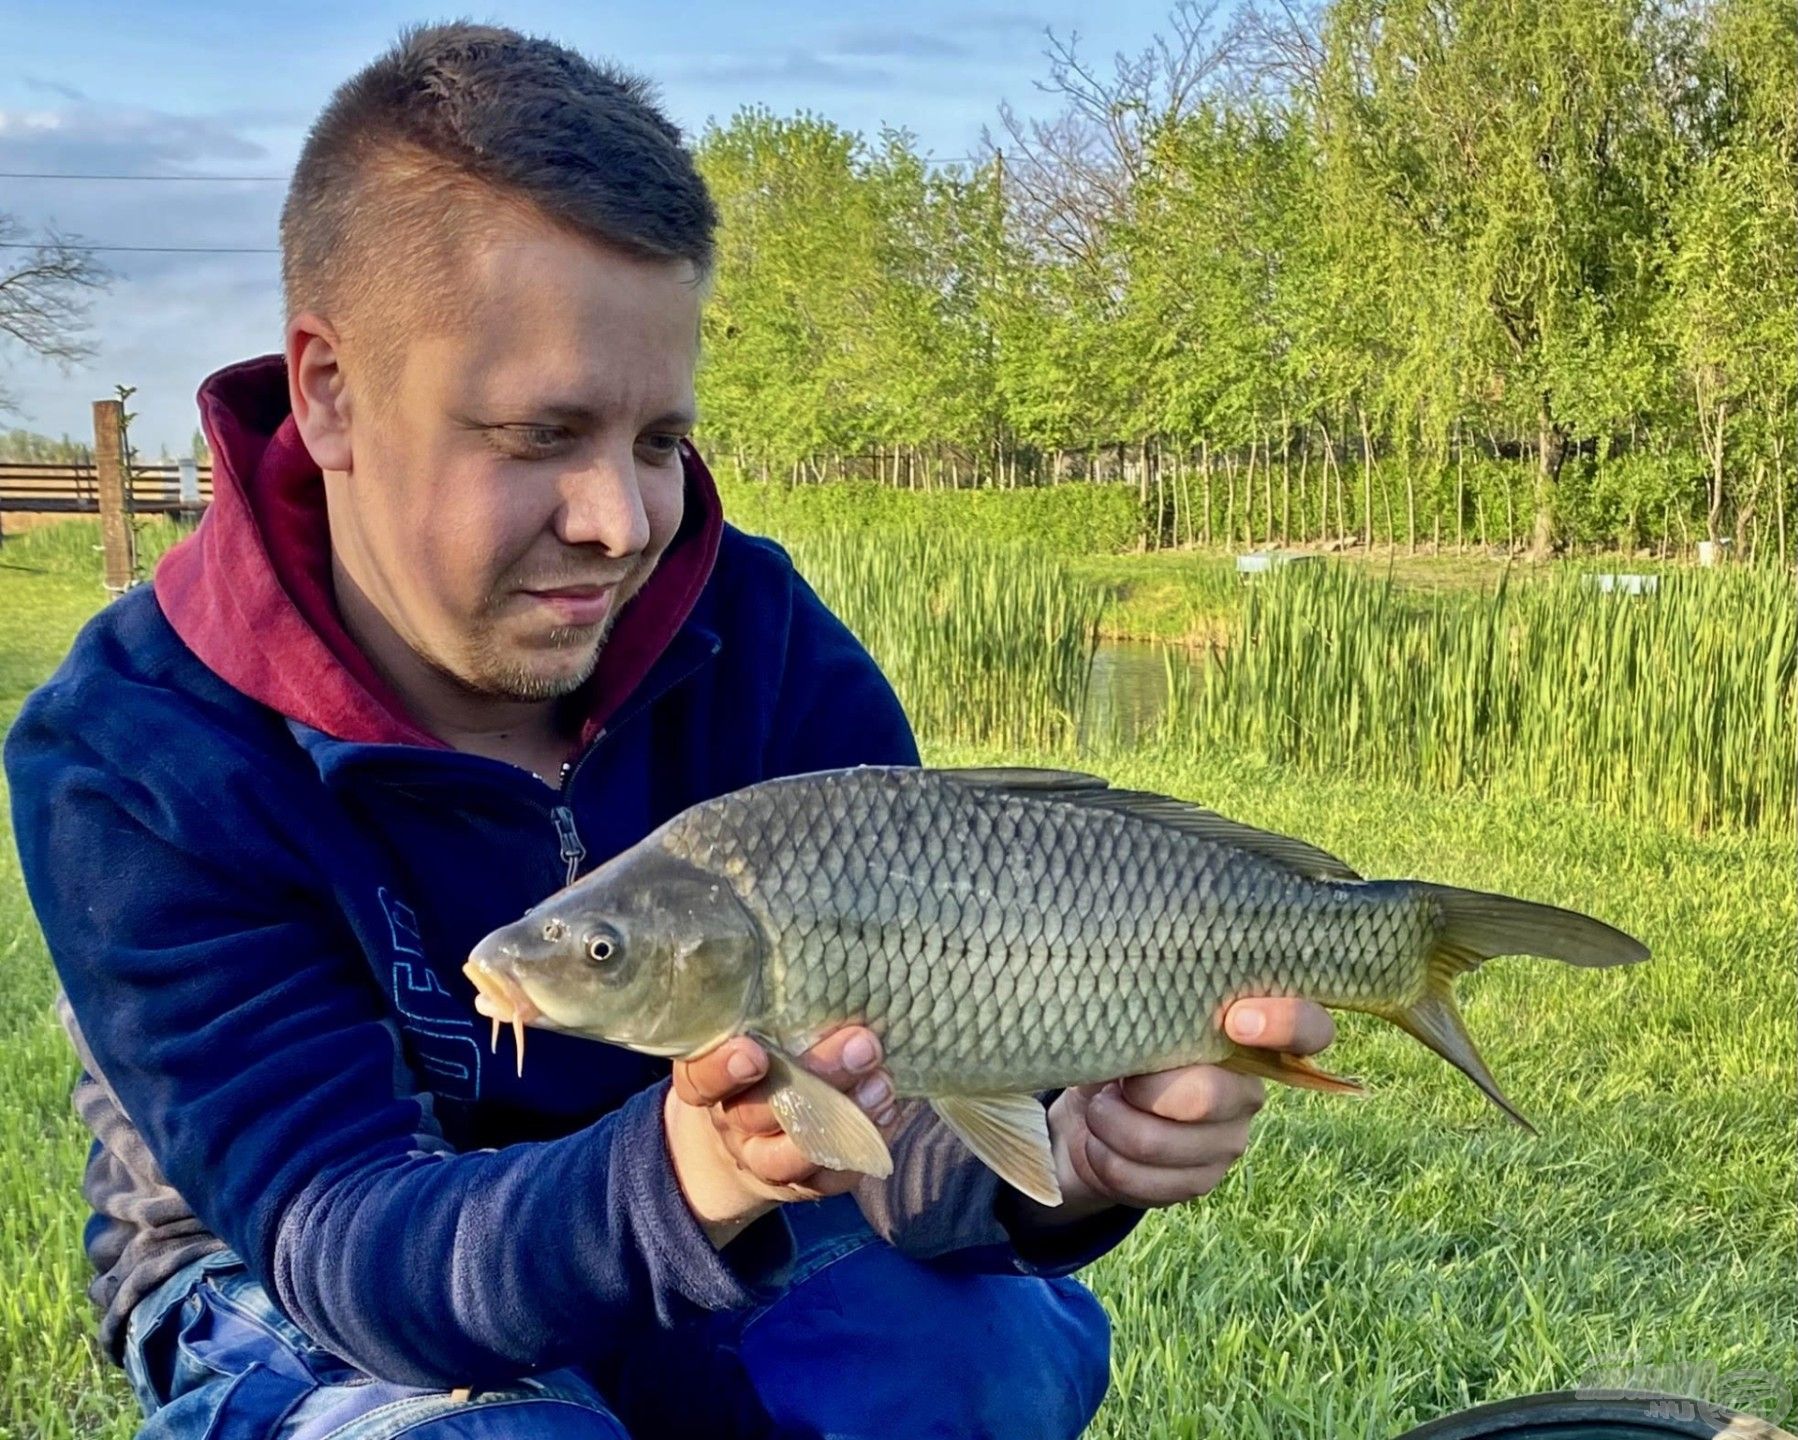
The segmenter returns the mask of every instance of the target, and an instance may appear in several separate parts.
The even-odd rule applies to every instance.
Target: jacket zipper
[[[577,877],[578,870],[587,853],[576,827],[573,812],[568,806],[559,804],[552,809],[551,813],[558,837],[560,858],[566,863],[564,886],[572,884]]]
[[[559,842],[559,855],[566,865],[564,886],[573,884],[587,852],[578,832],[572,810],[566,802],[570,798],[571,783],[577,771],[621,723],[620,716],[614,716],[611,722],[601,729],[583,751],[572,760],[563,762],[559,773],[558,804],[550,810]],[[656,693],[657,698],[696,670],[705,657],[695,659],[684,671],[669,678]],[[647,707],[647,700],[640,700],[638,704],[626,707],[620,714],[625,718],[633,718]],[[715,638],[710,645],[708,656],[717,654],[719,647]]]

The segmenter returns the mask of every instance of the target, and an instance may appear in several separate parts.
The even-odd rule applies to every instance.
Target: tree
[[[1633,398],[1580,382],[1611,373],[1613,355],[1643,321],[1662,279],[1655,268],[1675,166],[1675,115],[1663,68],[1675,28],[1652,0],[1523,0],[1497,7],[1480,0],[1339,0],[1327,18],[1322,127],[1331,162],[1356,176],[1360,212],[1397,223],[1414,243],[1423,274],[1447,280],[1436,293],[1451,309],[1424,328],[1448,333],[1463,314],[1480,318],[1462,358],[1476,370],[1457,379],[1491,395],[1507,421],[1534,425],[1537,466],[1532,551],[1544,554],[1555,539],[1555,487],[1575,436],[1628,416]]]
[[[86,322],[88,292],[104,287],[111,278],[106,268],[72,238],[50,230],[15,262],[0,262],[0,337],[28,353],[66,367],[91,355],[93,349],[81,334]],[[30,243],[24,225],[13,217],[0,212],[0,254],[14,254],[13,246]],[[0,413],[14,408],[11,398],[0,387]]]
[[[1791,177],[1798,168],[1798,109],[1789,62],[1798,44],[1798,14],[1786,0],[1726,0],[1712,14],[1707,50],[1712,69],[1704,153],[1673,209],[1671,283],[1665,297],[1667,330],[1678,358],[1707,476],[1705,512],[1708,538],[1718,540],[1727,499],[1734,499],[1738,543],[1757,507],[1771,495],[1777,513],[1781,555],[1785,549],[1785,455],[1798,386],[1792,327],[1798,304],[1792,257],[1798,253],[1798,214]]]

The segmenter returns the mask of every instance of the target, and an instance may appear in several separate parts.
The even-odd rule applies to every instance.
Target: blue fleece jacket
[[[200,1246],[229,1244],[289,1316],[332,1351],[381,1377],[429,1385],[480,1385],[608,1355],[640,1327],[751,1302],[779,1283],[791,1240],[778,1212],[716,1252],[687,1210],[673,1175],[661,1124],[668,1063],[575,1037],[536,1032],[520,1079],[507,1042],[495,1056],[460,964],[475,941],[693,803],[769,776],[861,763],[916,763],[903,712],[873,663],[772,544],[713,524],[716,555],[690,602],[555,787],[512,765],[437,745],[336,735],[228,682],[192,650],[148,587],[108,605],[21,713],[4,750],[24,875],[57,969],[86,1071],[79,1101],[97,1136],[89,1177],[90,1241],[113,1345],[131,1304]],[[1122,1213],[1052,1238],[1016,1239],[1015,1202],[922,1111],[909,1126],[894,1179],[857,1192],[872,1222],[896,1244],[948,1264],[1064,1274],[1117,1241],[1134,1216]],[[292,672],[295,652],[226,617],[243,673]],[[213,544],[207,563],[239,565],[244,590],[272,583],[254,546]],[[280,407],[259,371],[250,425],[266,442]],[[271,501],[257,522],[264,546],[292,516]],[[343,677],[301,669],[297,683],[330,689]],[[214,414],[215,448],[233,441]],[[212,612],[241,603],[216,590]]]

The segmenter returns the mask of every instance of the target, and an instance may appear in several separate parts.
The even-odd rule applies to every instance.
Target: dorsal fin
[[[1358,880],[1363,877],[1339,858],[1305,841],[1248,826],[1188,802],[1151,792],[1112,789],[1103,778],[1081,772],[1025,768],[989,767],[962,769],[945,769],[932,772],[957,783],[1011,791],[1034,798],[1115,811],[1263,857],[1313,879]]]
[[[1037,767],[968,767],[934,769],[928,773],[950,780],[973,786],[1038,794],[1045,792],[1110,792],[1109,782],[1103,777],[1083,772]]]

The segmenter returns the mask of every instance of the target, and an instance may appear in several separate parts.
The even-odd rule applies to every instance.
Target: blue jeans
[[[725,1440],[857,1440],[861,1437],[1018,1437],[1023,1440],[1070,1440],[1082,1432],[1103,1396],[1108,1377],[1109,1324],[1095,1298],[1074,1280],[964,1273],[911,1261],[873,1236],[848,1196],[788,1212],[799,1251],[789,1284],[768,1304],[661,1332],[603,1377],[577,1368],[549,1373],[462,1400],[448,1394],[375,1380],[319,1347],[280,1314],[234,1254],[214,1254],[179,1272],[136,1307],[127,1332],[125,1368],[148,1419],[138,1440],[553,1440],[647,1440],[704,1433]]]

